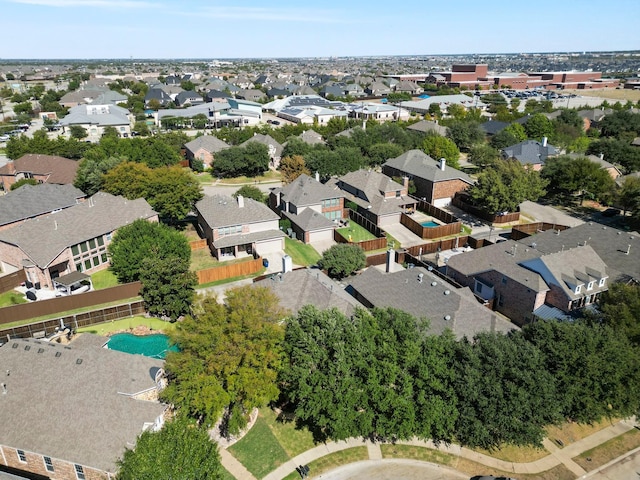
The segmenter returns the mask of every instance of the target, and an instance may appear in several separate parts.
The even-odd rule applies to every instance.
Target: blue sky
[[[0,58],[221,58],[455,54],[460,53],[501,53],[600,50],[640,50],[640,0],[565,0],[525,2],[503,0],[479,1],[406,0],[402,1],[348,0],[130,0],[0,0],[1,35]]]

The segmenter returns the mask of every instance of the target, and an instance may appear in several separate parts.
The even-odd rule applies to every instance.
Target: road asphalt
[[[551,453],[536,461],[525,463],[507,462],[454,444],[446,445],[436,445],[432,442],[417,440],[397,443],[436,449],[458,457],[467,459],[490,468],[509,472],[513,475],[524,474],[530,475],[543,472],[563,464],[579,478],[590,478],[600,480],[629,480],[638,478],[637,472],[640,467],[640,448],[628,453],[588,473],[578,465],[572,459],[584,452],[592,449],[636,427],[635,418],[620,421],[589,436],[562,448],[557,447],[550,439],[545,439],[543,446]],[[328,454],[358,446],[367,446],[369,460],[353,463],[316,476],[311,472],[310,478],[318,478],[332,480],[363,480],[367,479],[384,480],[400,479],[413,480],[423,479],[438,480],[468,479],[468,475],[433,463],[416,461],[403,461],[396,459],[383,459],[379,444],[353,438],[345,441],[323,443],[289,460],[265,476],[262,480],[279,480],[294,472],[299,465],[306,465]],[[237,480],[255,480],[254,476],[243,467],[227,450],[222,455],[222,464]]]

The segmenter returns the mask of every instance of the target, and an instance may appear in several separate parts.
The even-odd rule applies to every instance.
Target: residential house
[[[254,102],[258,102],[266,100],[267,96],[263,91],[255,89],[245,89],[247,90],[242,90],[236,93],[236,98],[250,101]]]
[[[599,165],[609,173],[613,180],[618,179],[622,174],[618,168],[614,165],[604,160],[604,154],[600,154],[599,156],[593,155],[586,155],[580,154],[572,153],[568,156],[575,158],[586,157],[590,161]]]
[[[301,140],[310,145],[325,145],[326,143],[322,136],[318,133],[310,129],[305,131],[297,137],[301,139]]]
[[[345,216],[343,192],[334,186],[320,183],[318,179],[312,178],[303,173],[294,181],[270,193],[269,204],[272,209],[291,221],[292,228],[297,238],[305,243],[311,243],[321,241],[333,240],[333,233],[339,221]]]
[[[12,228],[0,231],[0,266],[3,272],[9,273],[24,269],[27,281],[43,288],[53,289],[53,279],[75,271],[90,273],[106,268],[109,264],[107,248],[113,237],[114,231],[141,218],[150,221],[158,221],[158,216],[144,199],[129,200],[103,192],[99,192],[86,201],[50,214],[30,219]]]
[[[397,93],[408,93],[412,95],[418,95],[420,94],[425,90],[416,83],[417,82],[407,80],[403,80],[396,84],[393,90]]]
[[[591,222],[561,231],[549,230],[518,241],[511,240],[450,257],[446,269],[449,276],[462,285],[469,286],[475,293],[492,302],[495,309],[508,317],[519,326],[538,318],[566,318],[587,305],[595,303],[602,292],[606,290],[611,282],[640,282],[640,256],[631,253],[640,247],[640,236]]]
[[[0,167],[0,188],[8,192],[12,185],[18,181],[24,179],[33,179],[40,183],[61,184],[72,184],[75,178],[78,166],[77,161],[57,156],[37,154],[27,154],[15,160],[8,161],[6,165]]]
[[[0,197],[0,230],[4,230],[18,225],[30,219],[62,210],[73,206],[83,200],[85,196],[83,192],[72,185],[60,185],[43,183],[36,185],[25,185]]]
[[[131,133],[131,127],[133,118],[127,109],[112,104],[102,105],[90,104],[88,105],[79,105],[70,109],[69,114],[60,120],[60,125],[65,129],[74,125],[81,126],[87,130],[89,140],[96,141],[100,139],[103,134],[106,127],[114,127],[121,137],[128,137]]]
[[[402,120],[407,120],[410,116],[409,112],[402,108],[396,106],[374,103],[355,103],[347,106],[350,117],[365,120],[374,120],[380,122]]]
[[[165,384],[162,360],[102,348],[109,339],[89,334],[82,334],[68,345],[31,339],[13,339],[0,346],[0,364],[2,368],[2,391],[0,397],[0,465],[29,478],[47,478],[53,480],[87,479],[92,480],[115,478],[118,469],[117,462],[127,449],[133,448],[139,435],[146,430],[156,431],[163,425],[166,406],[158,402],[158,393]]]
[[[196,204],[196,212],[198,225],[212,252],[216,258],[220,259],[250,255],[263,255],[283,251],[285,234],[279,229],[279,216],[265,205],[255,200],[239,196],[235,199],[224,195],[206,196]]]
[[[407,110],[420,114],[428,114],[430,106],[433,104],[439,105],[441,111],[446,113],[449,106],[452,105],[460,105],[466,109],[473,108],[485,109],[486,105],[476,97],[472,97],[462,94],[455,94],[453,95],[448,95],[434,96],[416,101],[406,101],[400,102],[400,105]]]
[[[211,89],[206,92],[205,98],[205,102],[209,103],[212,102],[227,102],[228,99],[231,98],[231,94],[226,91]]]
[[[104,105],[111,104],[111,105],[126,104],[128,100],[128,96],[119,92],[111,90],[107,90],[99,95],[99,96],[89,103],[100,105]]]
[[[259,143],[267,146],[271,165],[276,168],[278,167],[284,147],[278,142],[269,135],[259,134],[254,134],[254,136],[250,138],[239,146],[244,147],[251,142]]]
[[[365,92],[369,95],[374,96],[382,96],[382,97],[386,96],[390,93],[392,93],[392,89],[384,83],[380,81],[374,81],[369,86],[365,88]]]
[[[69,92],[62,96],[58,103],[65,108],[72,108],[79,105],[92,103],[98,97],[108,91],[108,88],[104,87],[97,87],[87,86],[87,87],[74,91]]]
[[[343,287],[326,275],[319,269],[302,268],[273,275],[252,284],[253,286],[269,288],[278,297],[280,305],[292,315],[296,315],[303,306],[312,305],[321,310],[332,308],[337,309],[344,314],[350,317],[354,314],[357,308],[365,308],[355,298],[347,293]]]
[[[205,103],[203,98],[199,93],[192,91],[182,91],[176,96],[175,101],[176,105],[180,107],[191,105],[199,105]]]
[[[411,131],[423,133],[428,133],[432,132],[437,134],[441,136],[447,136],[447,128],[440,125],[436,122],[431,121],[427,120],[421,120],[406,127],[406,129]]]
[[[404,269],[391,273],[385,273],[376,268],[370,267],[363,272],[349,279],[348,289],[357,300],[369,308],[378,307],[383,308],[390,307],[405,311],[418,319],[427,319],[426,333],[438,335],[449,329],[459,339],[466,337],[470,339],[479,332],[497,332],[504,333],[516,329],[516,326],[500,315],[487,308],[466,288],[456,288],[422,267]]]
[[[157,101],[160,106],[165,107],[170,104],[173,100],[169,94],[159,87],[149,88],[144,98],[145,106],[149,106],[150,101]]]
[[[376,225],[383,228],[387,225],[399,223],[401,214],[415,209],[416,201],[408,195],[408,189],[409,179],[405,177],[403,184],[399,184],[384,174],[369,170],[359,170],[347,174],[337,179],[330,180],[327,185],[336,186],[343,191],[346,201],[354,203],[357,207],[357,212],[365,217]]]
[[[498,133],[503,130],[510,125],[508,122],[504,122],[496,120],[490,120],[480,124],[480,128],[484,131],[487,136],[492,136]]]
[[[420,150],[410,150],[396,158],[387,160],[382,166],[382,172],[389,177],[407,177],[412,180],[416,188],[415,196],[422,198],[427,202],[437,207],[442,207],[450,204],[456,193],[465,190],[475,182],[465,173],[451,167],[447,167],[444,158],[437,161]]]
[[[215,154],[223,150],[230,148],[228,144],[212,135],[203,135],[185,144],[186,156],[191,165],[193,160],[196,159],[201,160],[205,168],[211,168],[213,164]]]
[[[538,171],[542,169],[547,158],[558,155],[559,151],[553,146],[548,144],[545,136],[541,142],[534,140],[527,140],[505,148],[501,150],[501,155],[503,159],[515,159],[523,165]]]

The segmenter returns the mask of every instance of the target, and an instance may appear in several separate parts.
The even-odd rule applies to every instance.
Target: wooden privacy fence
[[[24,270],[19,270],[0,277],[0,293],[4,293],[14,289],[14,288],[18,287],[21,283],[26,281],[26,278]]]
[[[262,259],[263,258],[260,257],[243,262],[200,270],[196,272],[199,284],[203,284],[226,279],[241,276],[253,274],[258,272],[263,268]]]
[[[448,224],[453,223],[459,222],[459,219],[453,215],[421,199],[417,199],[416,197],[412,197],[417,201],[417,210],[418,210],[443,222]]]
[[[383,249],[387,247],[387,241],[386,236],[379,238],[357,242],[350,241],[347,239],[340,233],[336,230],[334,230],[334,240],[338,243],[349,243],[360,246],[364,251],[371,251]]]
[[[126,284],[120,285],[108,288],[75,295],[66,296],[23,304],[5,307],[0,309],[0,325],[54,314],[58,313],[131,298],[138,296],[141,288],[140,282],[133,282]]]
[[[199,239],[201,240],[197,240],[191,241],[189,243],[191,251],[195,250],[202,249],[207,247],[207,240],[205,239]]]
[[[350,209],[349,210],[349,218],[356,223],[364,228],[371,233],[377,238],[381,238],[385,235],[384,231],[378,227],[375,223],[371,221],[362,215]]]
[[[420,255],[424,255],[441,251],[448,250],[455,248],[462,248],[469,243],[469,236],[461,236],[455,238],[427,243],[406,248],[399,250],[410,254],[414,257],[418,257]],[[403,263],[399,256],[398,263]]]
[[[565,230],[569,228],[568,226],[548,223],[544,222],[539,222],[535,223],[513,226],[511,234],[511,239],[515,240],[519,240],[525,238],[534,234],[540,232],[546,231],[552,229],[557,231],[561,231]]]
[[[453,205],[484,220],[493,224],[503,224],[520,221],[520,213],[518,212],[507,213],[503,215],[499,214],[492,214],[478,207],[471,205],[464,200],[464,196],[457,192],[452,201]]]
[[[144,302],[140,300],[119,305],[97,309],[92,311],[59,317],[10,328],[0,329],[0,342],[13,338],[44,337],[48,337],[54,334],[63,325],[72,329],[76,329],[92,325],[120,319],[137,315],[145,314]]]
[[[452,235],[456,235],[460,233],[463,225],[458,221],[454,223],[447,224],[434,227],[425,227],[403,212],[401,215],[400,223],[422,239],[431,239],[444,237]]]

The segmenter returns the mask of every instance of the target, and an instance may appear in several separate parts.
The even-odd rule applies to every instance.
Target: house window
[[[44,456],[43,458],[46,470],[49,472],[54,472],[55,470],[51,458],[47,456]]]
[[[89,260],[85,260],[84,262],[84,266],[85,270],[88,270],[92,268],[91,261]]]
[[[581,292],[581,289],[582,285],[577,285],[575,289],[575,293],[577,294]]]
[[[399,189],[397,192],[396,190],[396,196],[395,194],[396,198],[402,197],[401,196],[401,192]]]
[[[587,286],[587,290],[592,290],[594,286],[595,281],[590,281]]]
[[[507,283],[507,277],[505,276],[503,276],[501,282],[504,285],[508,284]]]
[[[73,247],[72,245],[72,252],[74,256],[78,255],[79,253],[79,249],[78,245],[74,245]]]
[[[599,287],[603,287],[605,284],[605,278],[603,278],[599,280]]]
[[[504,306],[504,298],[502,294],[499,294],[498,297],[498,304],[500,307]]]
[[[17,454],[20,461],[20,462],[25,463],[27,462],[27,459],[24,451],[22,450],[17,450]]]
[[[75,471],[76,475],[76,478],[79,480],[85,480],[85,474],[82,466],[77,464],[74,464]]]

